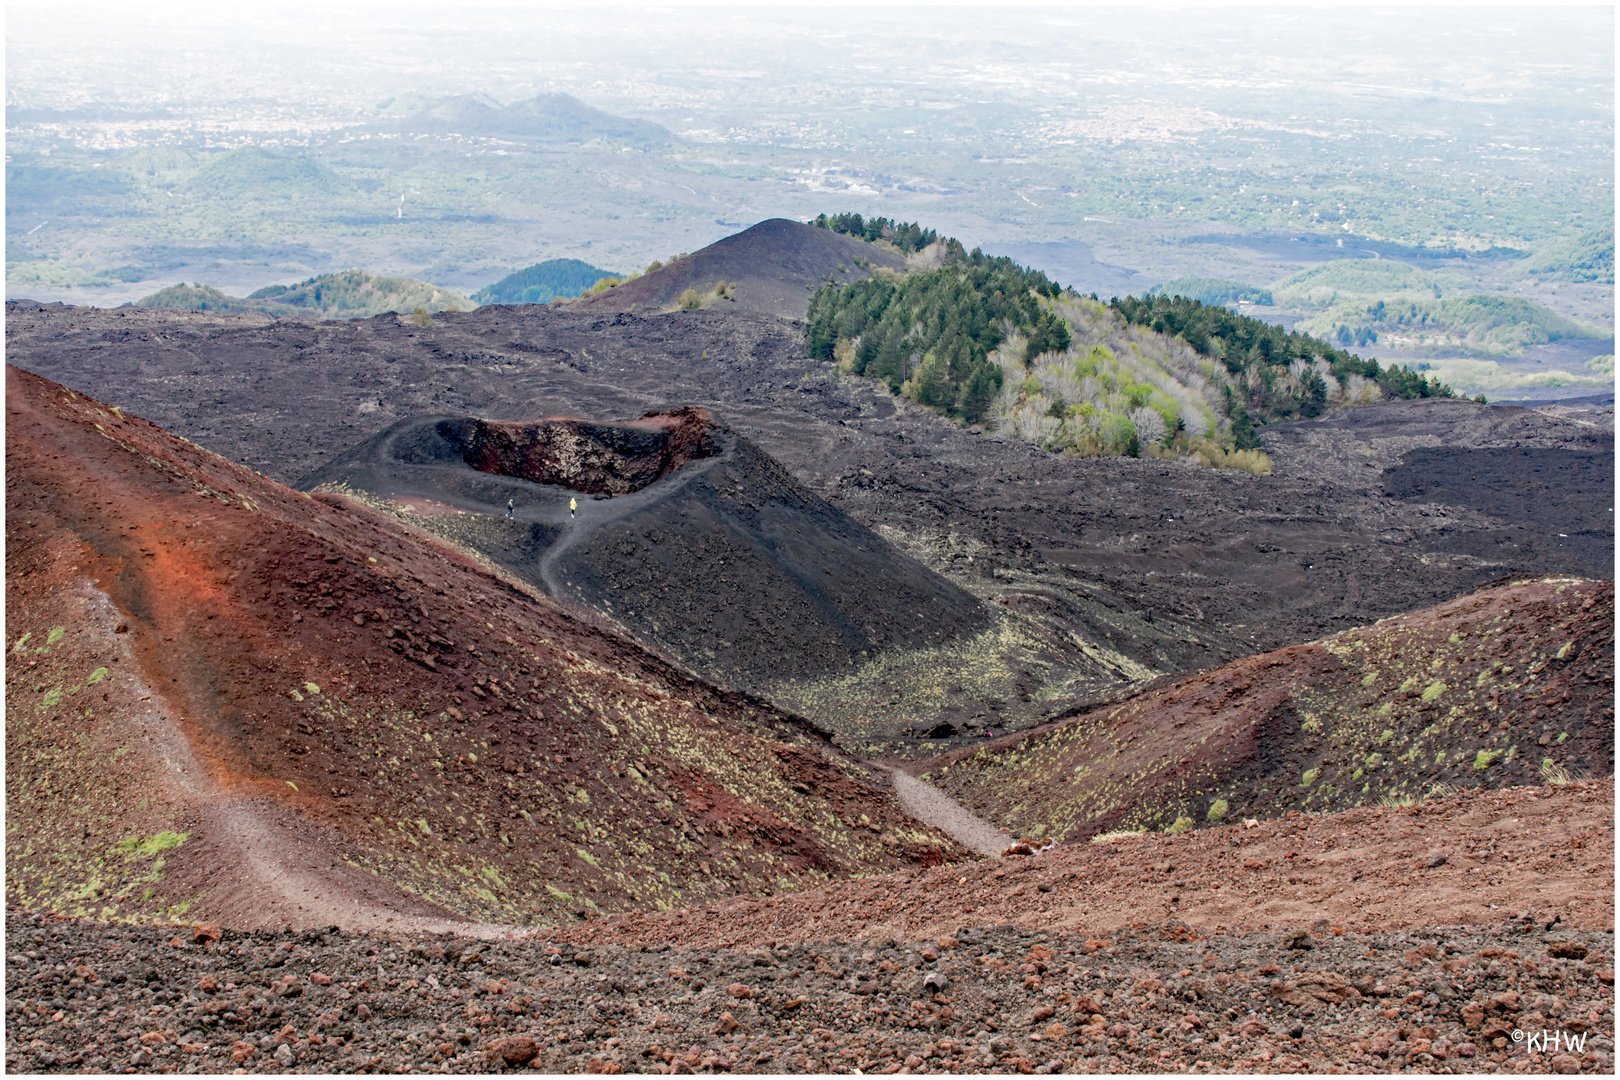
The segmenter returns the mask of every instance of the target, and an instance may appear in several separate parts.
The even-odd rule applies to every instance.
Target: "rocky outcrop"
[[[558,417],[531,423],[502,422],[477,418],[446,419],[437,424],[439,434],[460,452],[467,464],[482,472],[568,488],[587,494],[617,496],[640,490],[695,459],[709,456],[713,449],[707,435],[712,421],[706,410],[688,407],[670,412],[649,412],[637,421],[618,423],[595,422],[569,417]]]

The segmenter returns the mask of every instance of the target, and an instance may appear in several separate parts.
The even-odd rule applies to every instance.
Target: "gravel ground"
[[[1287,933],[1199,937],[1177,922],[1141,928],[1105,940],[997,926],[966,930],[936,941],[785,945],[725,950],[662,946],[561,948],[542,939],[488,942],[442,937],[227,931],[215,942],[206,928],[141,928],[62,921],[12,910],[7,916],[7,1068],[10,1072],[480,1072],[513,1069],[613,1072],[885,1072],[1232,1071],[1613,1072],[1613,931],[1568,932],[1532,913],[1491,928],[1434,928],[1389,934],[1339,934],[1327,926]],[[1561,1032],[1557,1051],[1514,1042],[1513,1031]],[[1573,1053],[1563,1039],[1585,1039]]]

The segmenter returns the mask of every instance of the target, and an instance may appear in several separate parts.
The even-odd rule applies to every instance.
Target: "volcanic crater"
[[[714,449],[706,437],[712,421],[707,411],[690,407],[667,413],[648,413],[638,420],[615,423],[598,423],[561,416],[533,423],[502,422],[478,418],[442,420],[435,425],[435,434],[478,471],[546,485],[557,485],[588,494],[616,496],[640,490],[696,458],[707,457]]]
[[[741,688],[763,691],[774,680],[844,673],[877,654],[929,648],[985,629],[993,618],[979,600],[807,490],[760,448],[701,409],[686,408],[610,424],[562,418],[530,423],[496,422],[479,418],[432,416],[404,419],[300,481],[301,489],[356,495],[429,531],[473,549],[558,600],[587,606],[704,675]]]

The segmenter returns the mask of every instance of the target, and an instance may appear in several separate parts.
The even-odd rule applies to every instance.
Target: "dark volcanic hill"
[[[873,267],[904,268],[905,260],[899,255],[854,238],[790,220],[769,219],[626,283],[576,302],[587,311],[665,311],[675,306],[688,288],[705,297],[705,304],[732,310],[770,314],[797,320],[804,319],[812,294],[829,280],[843,284],[870,276]],[[713,294],[722,281],[732,287],[723,300]]]
[[[441,926],[472,919],[509,924],[555,923],[636,906],[663,908],[959,856],[955,844],[906,815],[857,763],[836,753],[806,722],[695,680],[622,638],[599,630],[497,579],[462,555],[351,502],[294,492],[110,406],[11,368],[6,384],[7,658],[6,711],[7,901],[34,909],[117,919],[190,916],[245,926]]]
[[[304,490],[332,489],[386,499],[423,527],[471,546],[560,600],[584,603],[713,678],[758,691],[778,682],[847,672],[880,653],[931,648],[987,628],[993,618],[973,595],[942,578],[804,488],[754,444],[700,410],[688,409],[615,424],[561,418],[520,425],[453,416],[403,420],[298,483]]]
[[[996,824],[1022,835],[1071,841],[1114,830],[1160,830],[1300,812],[1325,813],[1369,805],[1419,801],[1439,790],[1559,783],[1614,775],[1614,584],[1565,578],[1515,582],[1315,642],[1251,657],[1046,729],[951,755],[929,768],[927,778]]]

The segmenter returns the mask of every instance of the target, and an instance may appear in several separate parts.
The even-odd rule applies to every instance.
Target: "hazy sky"
[[[1315,84],[1328,75],[1369,92],[1417,91],[1469,97],[1539,96],[1586,80],[1592,100],[1567,103],[1613,110],[1613,7],[1246,7],[1142,8],[894,7],[616,6],[553,10],[499,3],[60,4],[14,3],[7,6],[7,94],[30,105],[62,104],[85,95],[151,102],[268,95],[340,106],[389,89],[489,93],[503,100],[555,87],[635,99],[637,82],[707,80],[723,92],[739,78],[771,84],[861,85],[941,76],[970,77],[990,99],[1017,91],[1018,78],[997,79],[1007,67],[1027,65],[1060,75],[1059,83],[1093,79],[1157,89],[1244,90],[1263,98],[1299,82]],[[639,93],[651,104],[669,104],[649,85]],[[747,87],[733,87],[736,100],[747,101]]]

